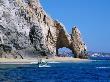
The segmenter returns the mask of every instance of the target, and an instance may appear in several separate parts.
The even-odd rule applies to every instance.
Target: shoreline
[[[51,62],[80,62],[91,61],[88,59],[82,59],[78,58],[66,57],[52,57],[54,58],[45,59],[46,61]]]
[[[0,58],[0,64],[37,64],[38,62],[38,58],[33,58],[19,59],[12,59],[4,58]],[[53,57],[48,59],[42,58],[40,58],[47,62],[81,62],[92,61],[88,59],[82,59],[69,57]]]

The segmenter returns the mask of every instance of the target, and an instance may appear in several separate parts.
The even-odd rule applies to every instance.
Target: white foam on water
[[[54,61],[50,62],[47,63],[60,63],[62,62],[57,62]]]
[[[38,64],[38,62],[32,62],[29,64]]]
[[[95,68],[101,69],[105,69],[110,68],[110,67],[97,67]]]
[[[52,67],[49,65],[39,65],[39,67]]]

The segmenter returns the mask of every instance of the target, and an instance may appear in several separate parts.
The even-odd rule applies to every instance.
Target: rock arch
[[[63,47],[70,48],[68,49],[72,50],[73,53],[75,58],[80,58],[78,57],[83,58],[84,58],[85,54],[86,54],[85,51],[87,50],[85,45],[81,37],[81,34],[77,27],[72,28],[72,33],[70,34],[68,34],[66,30],[65,29],[65,28],[62,24],[57,21],[55,22],[56,24],[57,31],[57,35],[56,50],[57,55],[58,53],[58,49]]]
[[[60,22],[53,19],[44,11],[42,6],[41,5],[39,0],[13,0],[15,1],[6,0],[7,4],[5,4],[3,0],[2,0],[3,2],[4,3],[0,2],[0,11],[4,11],[6,13],[0,13],[0,25],[4,25],[3,26],[0,26],[0,31],[3,31],[6,38],[4,41],[5,44],[9,44],[16,48],[16,51],[19,50],[24,54],[27,55],[27,53],[25,54],[25,51],[29,52],[30,50],[32,51],[36,50],[36,52],[43,51],[44,51],[50,54],[50,52],[52,56],[55,55],[59,48],[66,47],[70,49],[75,55],[75,57],[80,57],[80,53],[81,55],[86,49],[85,45],[81,38],[81,35],[78,29],[79,28],[74,27],[71,34],[68,34],[68,33],[65,28],[65,26],[60,23]],[[21,28],[26,28],[24,29],[19,29]],[[14,5],[15,3],[16,5],[16,6]],[[6,28],[4,29],[3,27],[4,27]],[[28,55],[31,56],[31,54]],[[35,54],[37,53],[32,53]]]

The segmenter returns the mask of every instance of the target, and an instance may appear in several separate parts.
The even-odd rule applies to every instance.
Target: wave
[[[49,65],[39,65],[39,67],[52,67]]]
[[[110,68],[110,67],[97,67],[95,68],[102,69],[106,69]]]
[[[54,61],[50,62],[47,63],[60,63],[62,62],[57,62]]]

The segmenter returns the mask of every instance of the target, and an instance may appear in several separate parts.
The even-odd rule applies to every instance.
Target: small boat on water
[[[50,67],[47,62],[41,59],[39,59],[38,62],[38,67]]]

